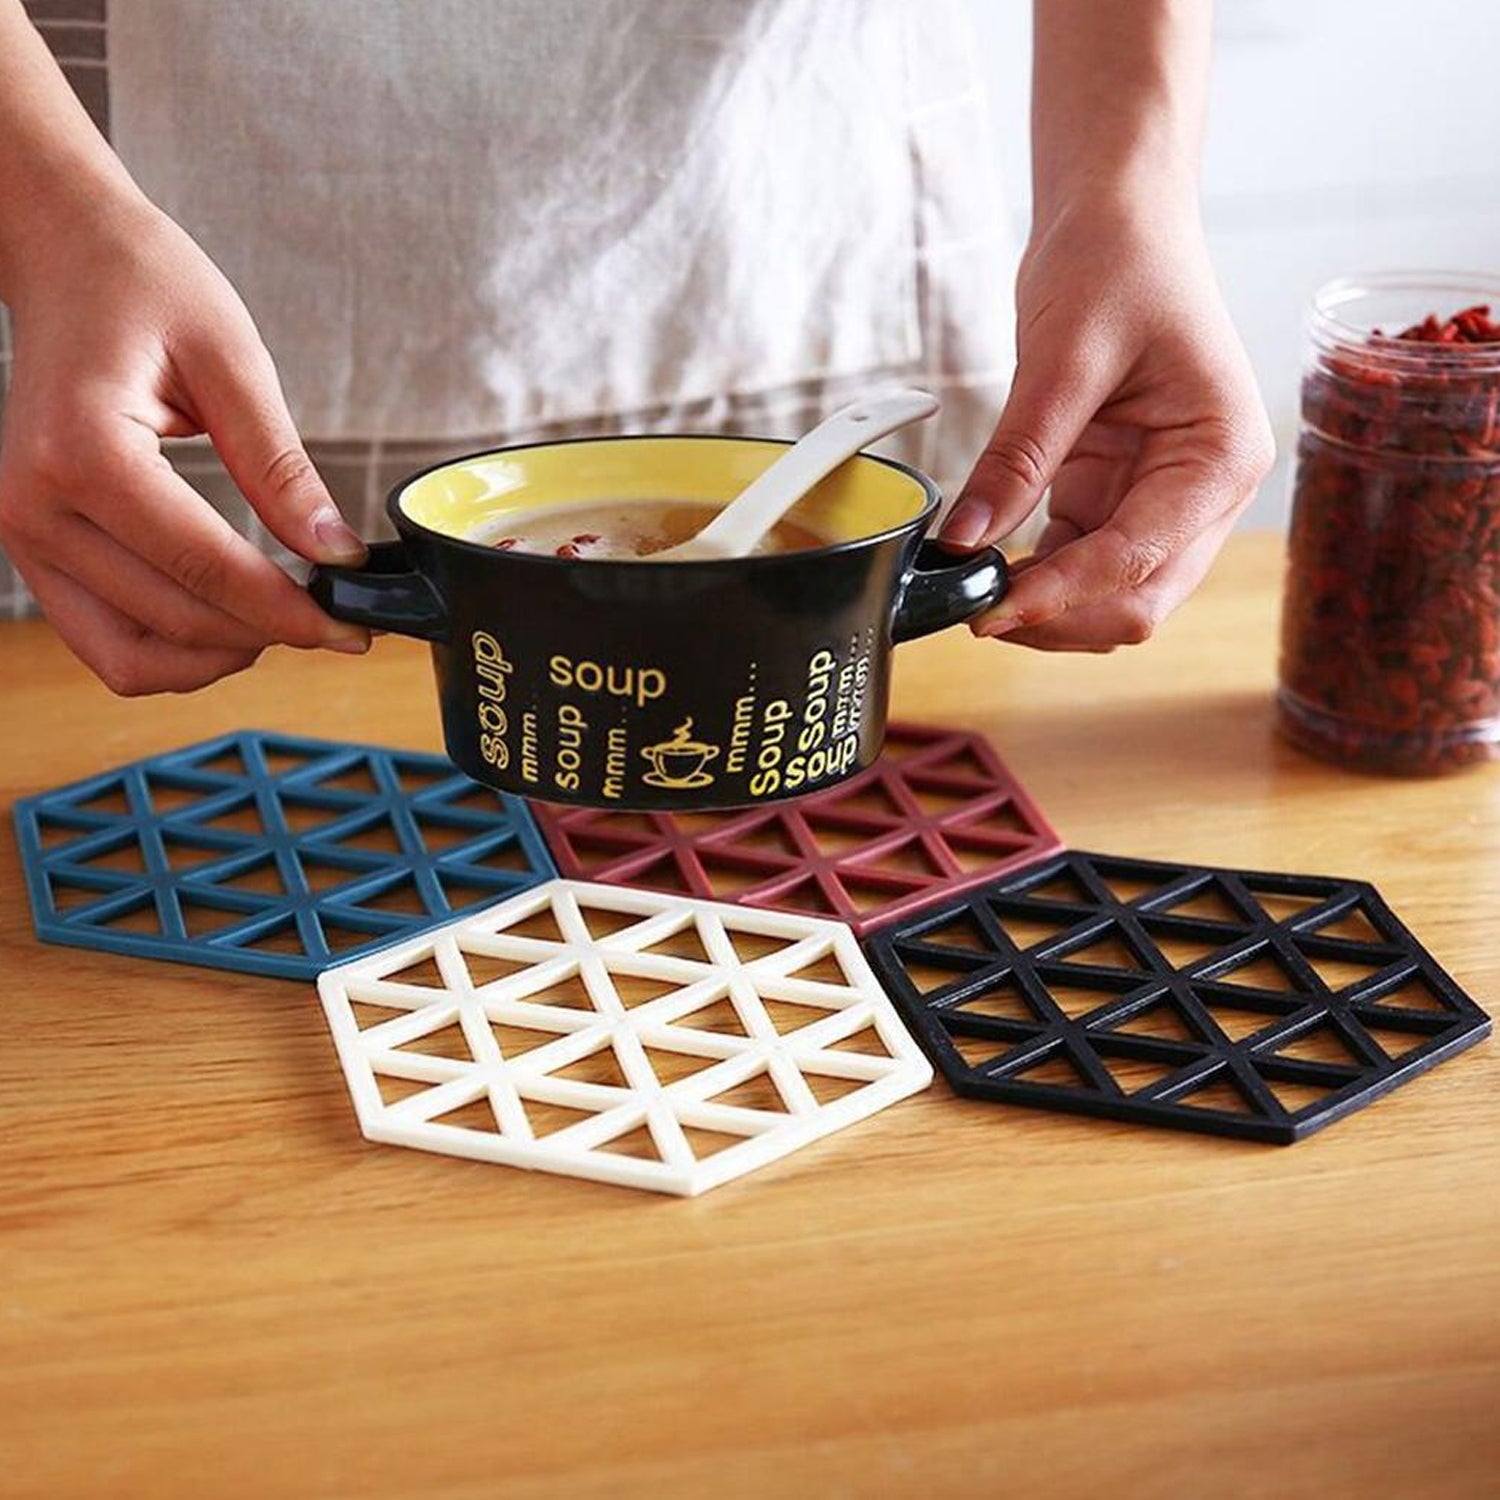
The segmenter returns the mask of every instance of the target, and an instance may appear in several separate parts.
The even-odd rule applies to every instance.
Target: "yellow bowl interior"
[[[606,500],[676,500],[726,504],[784,452],[782,445],[737,438],[652,437],[592,440],[509,449],[458,460],[416,478],[399,491],[398,506],[413,521],[442,534],[466,540],[498,516],[545,506],[583,505]],[[825,478],[794,507],[789,516],[833,543],[855,540],[888,531],[919,516],[929,499],[924,486],[909,474],[862,455]]]

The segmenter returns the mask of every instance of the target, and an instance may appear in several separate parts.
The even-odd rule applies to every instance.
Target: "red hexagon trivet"
[[[846,782],[798,800],[742,810],[686,814],[613,812],[535,805],[536,816],[562,873],[571,878],[726,901],[767,909],[841,918],[862,934],[915,911],[942,894],[969,890],[1058,851],[1062,844],[1035,804],[982,736],[930,726],[890,725],[884,753],[874,766]]]

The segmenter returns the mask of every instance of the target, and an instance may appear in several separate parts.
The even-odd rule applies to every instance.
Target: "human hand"
[[[966,549],[1003,538],[1031,513],[1050,484],[1049,517],[1032,557],[1018,562],[1007,598],[973,624],[974,631],[1043,649],[1105,651],[1142,640],[1195,589],[1275,457],[1270,431],[1248,362],[1220,299],[1194,214],[1165,202],[1121,209],[1096,206],[1061,214],[1033,236],[1017,282],[1018,364],[1006,409],[941,534],[947,544]]]
[[[127,199],[71,215],[65,230],[34,234],[7,277],[15,335],[14,372],[0,448],[0,539],[47,615],[74,652],[119,694],[191,690],[248,665],[272,642],[358,653],[368,649],[368,632],[328,618],[290,578],[234,529],[169,466],[159,439],[206,433],[254,510],[278,540],[309,561],[345,564],[362,560],[365,547],[344,523],[301,445],[267,351],[237,293],[186,233],[143,200]]]

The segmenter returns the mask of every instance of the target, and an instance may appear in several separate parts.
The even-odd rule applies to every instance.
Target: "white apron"
[[[234,0],[111,0],[108,15],[110,137],[147,194],[188,229],[239,289],[276,359],[294,415],[338,501],[366,535],[381,534],[383,493],[401,474],[442,455],[499,442],[626,430],[728,430],[790,436],[871,383],[895,378],[932,387],[944,401],[942,417],[883,445],[956,490],[995,421],[1011,362],[1010,283],[1016,261],[992,169],[989,131],[964,0]],[[181,445],[173,456],[184,473],[252,535],[267,540],[204,445]]]

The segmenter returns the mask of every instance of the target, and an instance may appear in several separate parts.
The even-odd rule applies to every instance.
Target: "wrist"
[[[1201,0],[1131,0],[1124,4],[1101,5],[1095,0],[1035,0],[1036,39],[1032,107],[1033,214],[1041,225],[1079,212],[1093,199],[1113,200],[1127,211],[1133,202],[1176,217],[1196,212],[1209,56],[1209,6]]]
[[[143,223],[158,213],[112,154],[107,161],[45,165],[43,170],[9,178],[0,197],[0,301],[18,307],[37,285],[57,275],[59,266],[93,246],[115,244],[124,249],[133,243]]]
[[[1034,193],[1031,234],[1034,241],[1067,227],[1093,224],[1110,225],[1127,231],[1133,226],[1155,228],[1199,225],[1198,169],[1196,159],[1176,161],[1153,155],[1126,160],[1117,159],[1095,160],[1038,182]]]

